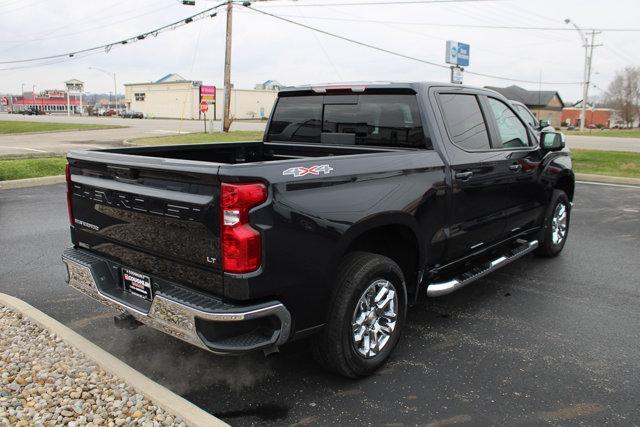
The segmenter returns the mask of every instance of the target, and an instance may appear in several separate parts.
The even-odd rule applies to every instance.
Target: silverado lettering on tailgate
[[[189,205],[183,203],[179,204],[173,201],[167,201],[160,199],[122,192],[91,187],[83,184],[73,183],[73,196],[97,202],[103,204],[124,209],[191,221],[197,220],[201,213],[201,208]]]

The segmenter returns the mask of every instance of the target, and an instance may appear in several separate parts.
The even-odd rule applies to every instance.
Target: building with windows
[[[201,88],[211,88],[203,85],[202,81],[188,80],[177,74],[172,73],[165,76],[156,81],[144,83],[125,83],[125,105],[128,111],[142,112],[146,118],[157,118],[200,119],[201,117],[199,105],[201,101]],[[245,119],[268,118],[278,93],[273,90],[233,89],[231,91],[231,116],[235,119]],[[213,94],[208,94],[209,109],[207,113],[208,118],[221,119],[223,112],[224,89],[217,87]]]
[[[19,96],[10,97],[8,103],[8,108],[12,111],[17,112],[29,109],[35,109],[50,114],[67,114],[68,110],[72,114],[78,114],[83,112],[81,94],[69,94],[69,98],[67,101],[67,92],[63,90],[45,90],[41,92],[26,92]]]
[[[591,106],[588,103],[585,112],[585,126],[587,127],[592,126],[608,128],[616,124],[614,121],[615,111],[609,108],[603,108]],[[562,123],[564,126],[568,126],[572,125],[576,127],[580,127],[580,121],[581,107],[580,104],[570,107],[565,107],[562,111]]]
[[[552,126],[557,127],[561,126],[562,110],[565,105],[557,91],[530,91],[515,85],[503,88],[499,87],[486,86],[487,89],[493,90],[501,94],[510,100],[518,101],[526,105],[536,116],[538,120],[548,120]]]

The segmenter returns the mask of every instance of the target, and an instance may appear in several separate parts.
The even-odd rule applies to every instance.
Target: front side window
[[[525,121],[530,125],[535,128],[537,123],[537,121],[535,117],[528,109],[520,105],[515,104],[515,106],[518,112]]]
[[[420,148],[425,148],[425,138],[416,96],[412,94],[365,94],[361,95],[327,95],[282,97],[278,101],[268,133],[268,139],[272,141],[286,141],[315,142],[327,144],[356,145]]]
[[[504,103],[494,98],[488,98],[488,102],[495,118],[500,139],[499,142],[499,147],[504,148],[510,148],[527,147],[529,144],[527,129],[514,112]]]
[[[467,94],[439,94],[439,99],[446,125],[453,142],[462,148],[468,150],[485,150],[490,148],[489,138],[486,124],[477,99],[475,95]]]

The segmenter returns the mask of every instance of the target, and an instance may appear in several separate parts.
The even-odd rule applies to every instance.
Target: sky
[[[583,28],[639,28],[640,0],[504,0],[421,3],[371,4],[384,0],[282,0],[254,2],[252,7],[345,37],[405,55],[444,65],[446,40],[454,40],[471,44],[469,71],[541,83],[522,83],[465,74],[463,83],[476,86],[505,86],[516,84],[528,89],[558,90],[565,101],[581,100],[581,84],[557,84],[583,81],[584,52],[578,32],[563,21],[567,17]],[[5,62],[65,53],[115,42],[184,18],[218,4],[218,0],[196,0],[196,6],[183,6],[179,0],[0,0],[0,93],[20,94],[23,83],[25,90],[63,89],[64,81],[75,78],[85,82],[85,92],[106,93],[113,91],[113,78],[89,67],[96,67],[116,73],[119,93],[124,93],[123,83],[154,81],[169,73],[219,86],[223,84],[225,36],[225,13],[222,7],[216,17],[204,19],[141,41],[84,56],[80,55],[47,65]],[[237,88],[253,88],[255,84],[272,78],[286,85],[346,81],[449,81],[449,70],[374,50],[266,16],[237,5],[233,15],[232,81]],[[603,31],[595,40],[602,45],[594,49],[591,95],[600,95],[618,71],[627,66],[640,66],[640,32]],[[456,27],[451,24],[566,28],[570,30],[523,30]],[[348,6],[343,3],[370,3]]]

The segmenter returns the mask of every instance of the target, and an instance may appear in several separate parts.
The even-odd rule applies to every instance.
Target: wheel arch
[[[554,187],[561,190],[565,192],[570,201],[573,201],[575,190],[575,178],[574,174],[567,171],[567,173],[561,175],[557,180]]]
[[[424,259],[426,250],[421,240],[417,223],[413,217],[405,213],[391,213],[368,218],[352,226],[345,234],[341,241],[340,248],[337,252],[338,262],[348,253],[355,251],[361,251],[374,253],[385,256],[395,261],[401,268],[405,277],[408,294],[414,294],[417,290],[421,267]]]

